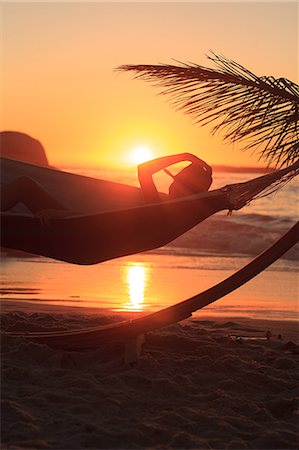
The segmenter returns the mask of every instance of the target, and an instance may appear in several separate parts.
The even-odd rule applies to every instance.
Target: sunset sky
[[[177,3],[124,3],[58,3],[17,3],[7,2],[2,4],[3,35],[2,40],[3,67],[2,88],[2,130],[13,130],[27,133],[41,141],[46,149],[50,163],[56,165],[126,167],[137,163],[136,148],[141,148],[151,157],[186,151],[196,154],[212,164],[245,165],[257,165],[257,158],[222,142],[221,135],[211,136],[209,127],[201,128],[194,125],[191,118],[171,108],[164,97],[157,95],[158,90],[143,81],[133,80],[131,74],[114,72],[115,67],[124,64],[142,64],[173,63],[173,59],[205,65],[210,64],[205,55],[211,50],[237,61],[259,75],[283,76],[298,83],[298,7],[296,3],[215,2]]]

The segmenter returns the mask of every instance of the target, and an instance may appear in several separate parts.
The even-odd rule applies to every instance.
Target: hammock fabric
[[[42,225],[38,219],[17,208],[1,215],[1,246],[77,264],[92,264],[164,246],[215,213],[225,209],[238,209],[257,197],[266,193],[278,184],[285,182],[299,172],[299,163],[282,170],[268,174],[246,182],[227,186],[221,189],[170,201],[166,200],[153,204],[144,204],[140,188],[91,178],[1,158],[1,166],[2,170],[1,183],[6,183],[20,176],[28,176],[37,181],[72,211],[81,211],[75,216],[51,220],[49,226]]]
[[[255,259],[231,276],[209,289],[186,300],[165,309],[131,321],[127,321],[106,326],[101,326],[92,328],[75,330],[63,332],[48,332],[28,333],[24,334],[20,333],[5,333],[2,338],[15,337],[24,337],[36,342],[55,348],[78,351],[98,348],[102,344],[122,342],[126,344],[126,351],[131,352],[127,358],[127,362],[136,362],[139,355],[138,342],[144,333],[167,326],[192,316],[193,312],[206,306],[217,300],[236,289],[251,279],[273,263],[299,241],[299,221],[287,233],[269,248]],[[133,356],[132,353],[132,344],[133,346]]]

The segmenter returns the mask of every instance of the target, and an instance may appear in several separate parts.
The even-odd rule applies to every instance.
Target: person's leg
[[[32,213],[36,213],[41,210],[47,209],[66,210],[67,208],[39,185],[37,182],[28,177],[21,177],[9,183],[1,188],[1,201],[0,205],[1,211],[6,211],[12,208],[19,203],[23,203]]]

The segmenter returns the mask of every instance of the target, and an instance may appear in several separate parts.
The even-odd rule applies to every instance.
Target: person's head
[[[169,195],[171,198],[175,198],[194,194],[208,191],[212,183],[212,175],[211,171],[208,167],[204,165],[200,166],[192,164],[185,168],[180,171],[177,175],[173,176],[174,181],[169,188]]]

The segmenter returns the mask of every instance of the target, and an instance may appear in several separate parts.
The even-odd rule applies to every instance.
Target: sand
[[[209,318],[204,315],[147,335],[141,358],[133,368],[124,364],[122,346],[106,346],[90,352],[68,352],[29,342],[22,338],[2,339],[2,368],[1,399],[2,449],[183,449],[292,449],[298,448],[298,366],[299,357],[298,336],[298,323],[288,321],[265,321],[242,318],[228,320]],[[82,308],[60,309],[43,304],[37,309],[28,303],[25,311],[2,309],[2,329],[20,331],[79,328],[109,322],[120,319]],[[269,341],[264,338],[269,329],[273,335]]]

